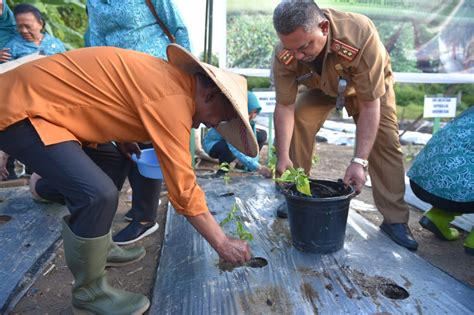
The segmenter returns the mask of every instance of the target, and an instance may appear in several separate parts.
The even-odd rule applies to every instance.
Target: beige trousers
[[[409,216],[409,210],[404,200],[405,187],[404,178],[403,154],[399,140],[395,102],[395,98],[391,95],[390,99],[384,99],[381,106],[380,115],[380,126],[369,159],[369,173],[371,178],[373,195],[376,206],[383,216],[385,223],[407,223]],[[308,174],[310,172],[315,141],[315,136],[329,115],[335,107],[335,98],[324,95],[320,90],[313,89],[300,92],[297,97],[295,113],[295,125],[290,148],[290,157],[296,167],[303,167]],[[356,123],[359,115],[355,114],[353,118]]]

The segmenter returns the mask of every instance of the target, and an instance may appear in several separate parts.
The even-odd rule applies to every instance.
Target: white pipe
[[[417,73],[395,72],[394,75],[396,82],[405,83],[435,83],[458,84],[474,84],[474,74],[470,73],[462,73],[458,72],[452,73]],[[270,77],[270,69],[261,69],[239,68],[231,68],[230,71],[241,74],[246,76],[257,77]]]

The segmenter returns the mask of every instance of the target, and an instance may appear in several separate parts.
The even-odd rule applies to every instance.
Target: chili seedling
[[[312,196],[310,187],[310,183],[309,178],[301,167],[296,169],[292,167],[288,169],[282,174],[280,178],[276,178],[275,181],[281,183],[295,183],[297,191],[303,194],[308,196]]]
[[[253,235],[248,231],[245,228],[241,221],[241,217],[240,216],[236,214],[238,209],[237,204],[236,206],[235,202],[231,210],[227,215],[219,224],[223,228],[227,223],[231,222],[235,222],[236,230],[236,232],[238,236],[241,240],[245,240],[249,241],[253,240]]]
[[[223,178],[226,185],[230,184],[231,178],[229,174],[232,169],[231,165],[227,162],[224,162],[219,165],[219,170],[223,171],[224,173],[224,174]]]

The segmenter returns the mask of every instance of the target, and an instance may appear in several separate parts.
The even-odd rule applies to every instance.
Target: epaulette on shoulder
[[[359,51],[359,49],[358,49],[340,41],[336,39],[333,39],[331,45],[331,50],[347,60],[352,61],[357,55]]]
[[[283,49],[282,51],[278,53],[277,57],[279,61],[283,63],[285,65],[289,65],[294,59],[294,57],[289,50]]]

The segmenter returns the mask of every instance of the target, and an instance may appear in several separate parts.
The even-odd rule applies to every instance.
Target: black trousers
[[[132,206],[130,215],[134,221],[154,222],[156,221],[160,195],[162,184],[162,180],[146,178],[139,173],[136,163],[132,163],[128,173],[128,177],[132,191]],[[145,144],[139,143],[140,148],[143,149],[152,148],[152,144]]]
[[[439,197],[435,195],[428,192],[414,182],[410,180],[410,185],[413,191],[417,197],[426,202],[439,209],[444,210],[448,212],[469,213],[474,213],[474,201],[468,202],[460,202],[454,201]]]
[[[257,127],[256,131],[256,135],[257,141],[259,148],[260,151],[265,143],[266,145],[267,139],[267,133],[265,130],[259,129]]]
[[[87,147],[82,150],[112,179],[118,191],[122,189],[125,179],[128,177],[132,191],[132,206],[130,215],[135,221],[156,222],[157,214],[162,183],[162,180],[151,179],[143,177],[139,172],[135,163],[126,158],[114,144],[110,143],[100,144],[95,148],[91,148]],[[42,179],[37,182],[36,189],[39,195],[45,199],[65,204],[64,197],[60,193],[45,180]],[[140,144],[141,149],[152,147],[152,145],[145,145]]]
[[[131,166],[132,162],[125,157],[117,148],[116,146],[111,143],[107,143],[105,144],[100,144],[95,148],[87,147],[83,149],[89,158],[105,173],[111,178],[111,179],[119,192],[122,188],[126,177]],[[57,190],[55,186],[51,184],[47,178],[42,178],[37,183],[35,188],[37,192],[42,198],[59,203],[65,204],[64,196]]]
[[[223,139],[214,145],[209,152],[210,157],[219,159],[219,164],[225,162],[230,163],[234,161],[236,158],[228,146],[227,142]],[[260,151],[267,140],[267,134],[265,130],[257,129],[256,135],[258,146]]]
[[[71,214],[69,225],[72,231],[80,237],[89,238],[104,236],[110,231],[112,221],[118,205],[118,190],[112,179],[88,156],[77,142],[71,141],[45,146],[42,142],[29,120],[25,119],[0,132],[0,149],[15,157],[43,178],[39,187],[40,191],[49,186],[54,194],[62,196]]]
[[[129,180],[132,191],[132,207],[129,215],[134,221],[156,222],[160,194],[162,185],[162,180],[151,179],[143,177],[139,172],[136,164],[125,157],[118,149],[115,145],[110,143],[100,144],[95,148],[85,147],[84,152],[112,179],[119,192],[122,188],[127,175]],[[49,183],[45,182],[41,179],[37,184],[36,189],[39,195],[46,199],[60,203],[64,203],[64,199],[62,195],[53,188]],[[145,145],[139,144],[141,149],[149,148],[153,145]]]

